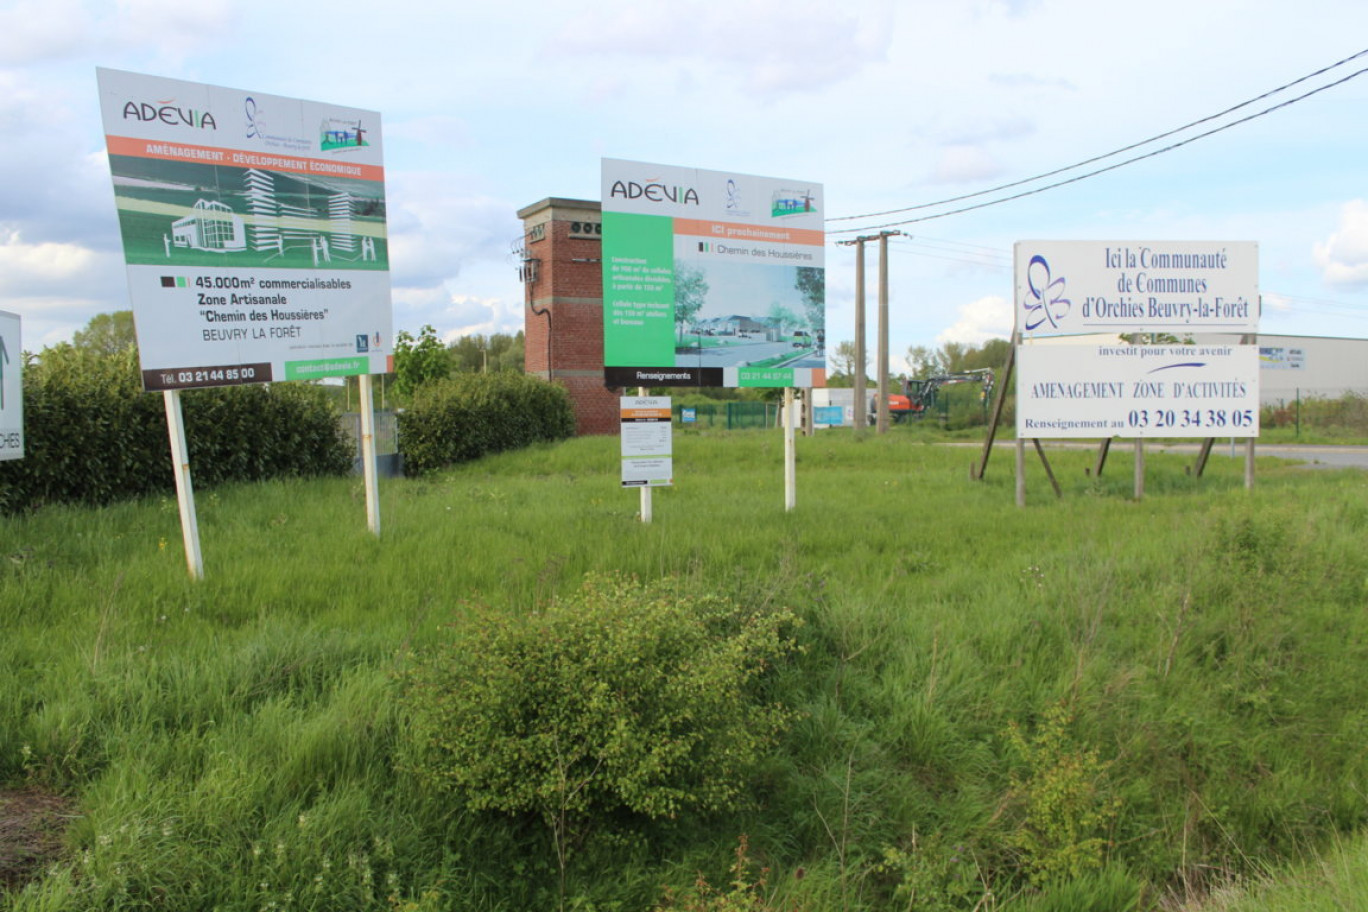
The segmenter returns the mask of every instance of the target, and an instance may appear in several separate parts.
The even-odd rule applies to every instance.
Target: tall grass
[[[996,456],[983,483],[967,480],[977,449],[920,445],[904,433],[856,440],[838,431],[799,441],[798,509],[783,511],[782,440],[773,432],[678,434],[674,488],[655,491],[652,524],[637,521],[637,493],[619,488],[616,439],[582,439],[505,454],[435,475],[382,482],[383,538],[366,532],[362,491],[355,480],[296,481],[220,488],[199,502],[206,580],[187,579],[174,501],[153,499],[95,510],[55,508],[0,524],[0,783],[41,785],[74,795],[82,814],[67,834],[68,856],[43,878],[0,902],[16,909],[538,909],[555,905],[554,853],[531,820],[482,815],[423,791],[403,770],[404,719],[392,679],[411,654],[440,642],[473,602],[523,612],[572,589],[590,570],[677,577],[734,597],[785,604],[805,615],[806,655],[773,686],[805,714],[756,780],[753,808],[732,815],[607,830],[581,853],[572,881],[581,908],[647,909],[700,875],[723,885],[740,835],[769,870],[766,890],[774,909],[1144,909],[1166,896],[1193,896],[1361,829],[1368,816],[1367,554],[1368,476],[1354,471],[1312,473],[1261,459],[1255,490],[1244,490],[1242,463],[1215,456],[1201,480],[1188,475],[1182,455],[1149,454],[1146,499],[1133,501],[1129,453],[1114,453],[1101,480],[1084,474],[1093,454],[1069,449],[1050,453],[1065,496],[1055,499],[1038,464],[1028,465],[1029,505],[1015,508],[1010,460]]]

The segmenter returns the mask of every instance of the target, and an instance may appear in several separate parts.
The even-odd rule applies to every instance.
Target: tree
[[[857,368],[856,361],[856,347],[854,341],[846,340],[837,344],[832,354],[832,360],[835,367],[835,375],[852,381],[857,370],[867,371],[868,363],[868,351],[865,352],[865,363]],[[829,382],[833,385],[838,385],[833,377]]]
[[[76,349],[97,354],[115,354],[130,348],[136,348],[136,334],[132,310],[121,310],[115,312],[96,315],[87,324],[85,328],[74,333],[72,343]]]
[[[676,259],[674,281],[675,309],[675,319],[678,339],[681,343],[686,329],[691,326],[706,300],[710,288],[703,270],[685,261]]]
[[[451,372],[452,364],[446,348],[437,338],[435,329],[430,325],[423,325],[417,340],[405,330],[401,330],[396,337],[394,361],[395,365],[395,391],[401,395],[411,396],[416,389],[426,383],[447,377]]]
[[[942,372],[940,357],[937,352],[925,346],[910,346],[907,353],[907,361],[909,365],[912,379],[925,379],[931,376]]]
[[[478,333],[464,336],[451,343],[448,348],[455,372],[490,373],[502,371],[524,371],[524,333],[520,331],[514,335],[498,333],[488,336]]]

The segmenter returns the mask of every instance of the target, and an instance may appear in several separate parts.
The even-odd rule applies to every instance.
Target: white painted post
[[[792,511],[796,505],[796,479],[795,402],[793,388],[784,387],[784,471],[785,493],[785,511]]]
[[[644,524],[650,524],[652,520],[653,501],[651,484],[643,484],[640,489],[640,510],[641,522]],[[645,397],[650,393],[647,387],[638,387],[638,396]]]
[[[364,485],[365,489],[368,527],[372,534],[379,538],[380,532],[380,515],[378,495],[378,478],[375,433],[374,400],[371,374],[362,374],[359,378],[359,405],[361,421],[361,441]]]
[[[164,399],[184,546],[189,573],[194,580],[203,580],[204,572],[192,483],[179,390],[165,390]]]

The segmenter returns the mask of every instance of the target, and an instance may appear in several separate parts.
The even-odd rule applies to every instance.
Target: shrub
[[[797,622],[788,611],[751,610],[722,597],[686,593],[673,579],[646,585],[618,577],[589,576],[578,593],[527,616],[485,612],[454,627],[454,639],[445,648],[416,660],[403,679],[414,772],[433,786],[458,794],[472,809],[534,815],[550,830],[564,889],[566,860],[573,846],[596,825],[623,813],[653,819],[735,808],[745,799],[747,775],[794,716],[788,709],[764,701],[758,685],[767,668],[797,648],[785,631]]]
[[[498,452],[571,437],[574,431],[574,415],[567,392],[557,385],[516,373],[502,372],[491,374],[460,374],[424,384],[415,391],[412,406],[399,416],[400,448],[404,455],[406,473],[414,475]]]

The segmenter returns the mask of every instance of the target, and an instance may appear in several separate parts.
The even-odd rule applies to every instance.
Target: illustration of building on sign
[[[365,135],[367,131],[360,120],[351,121],[329,118],[323,120],[320,126],[320,149],[327,150],[345,147],[356,147],[368,145],[365,141]]]
[[[356,238],[353,232],[353,217],[354,207],[353,198],[348,192],[338,192],[329,199],[329,213],[334,247],[351,254],[356,248]]]
[[[771,214],[775,217],[808,213],[813,212],[813,195],[810,190],[791,190],[786,188],[777,190],[773,193]]]
[[[245,223],[243,219],[228,206],[222,203],[201,199],[195,202],[189,214],[173,222],[171,239],[175,246],[215,252],[230,252],[246,249]]]
[[[271,175],[251,168],[244,175],[249,212],[251,216],[248,232],[252,249],[259,252],[270,250],[283,253],[283,242],[277,221],[278,209],[275,196],[274,181]]]
[[[342,258],[354,260],[358,244],[354,223],[356,200],[349,192],[332,193],[328,198],[326,220],[316,208],[288,203],[281,199],[275,175],[250,168],[244,175],[244,191],[249,211],[248,234],[251,247],[256,252],[275,252],[278,256],[289,249],[310,251],[316,261],[331,262],[331,250],[336,249]],[[372,246],[368,259],[375,259]]]

